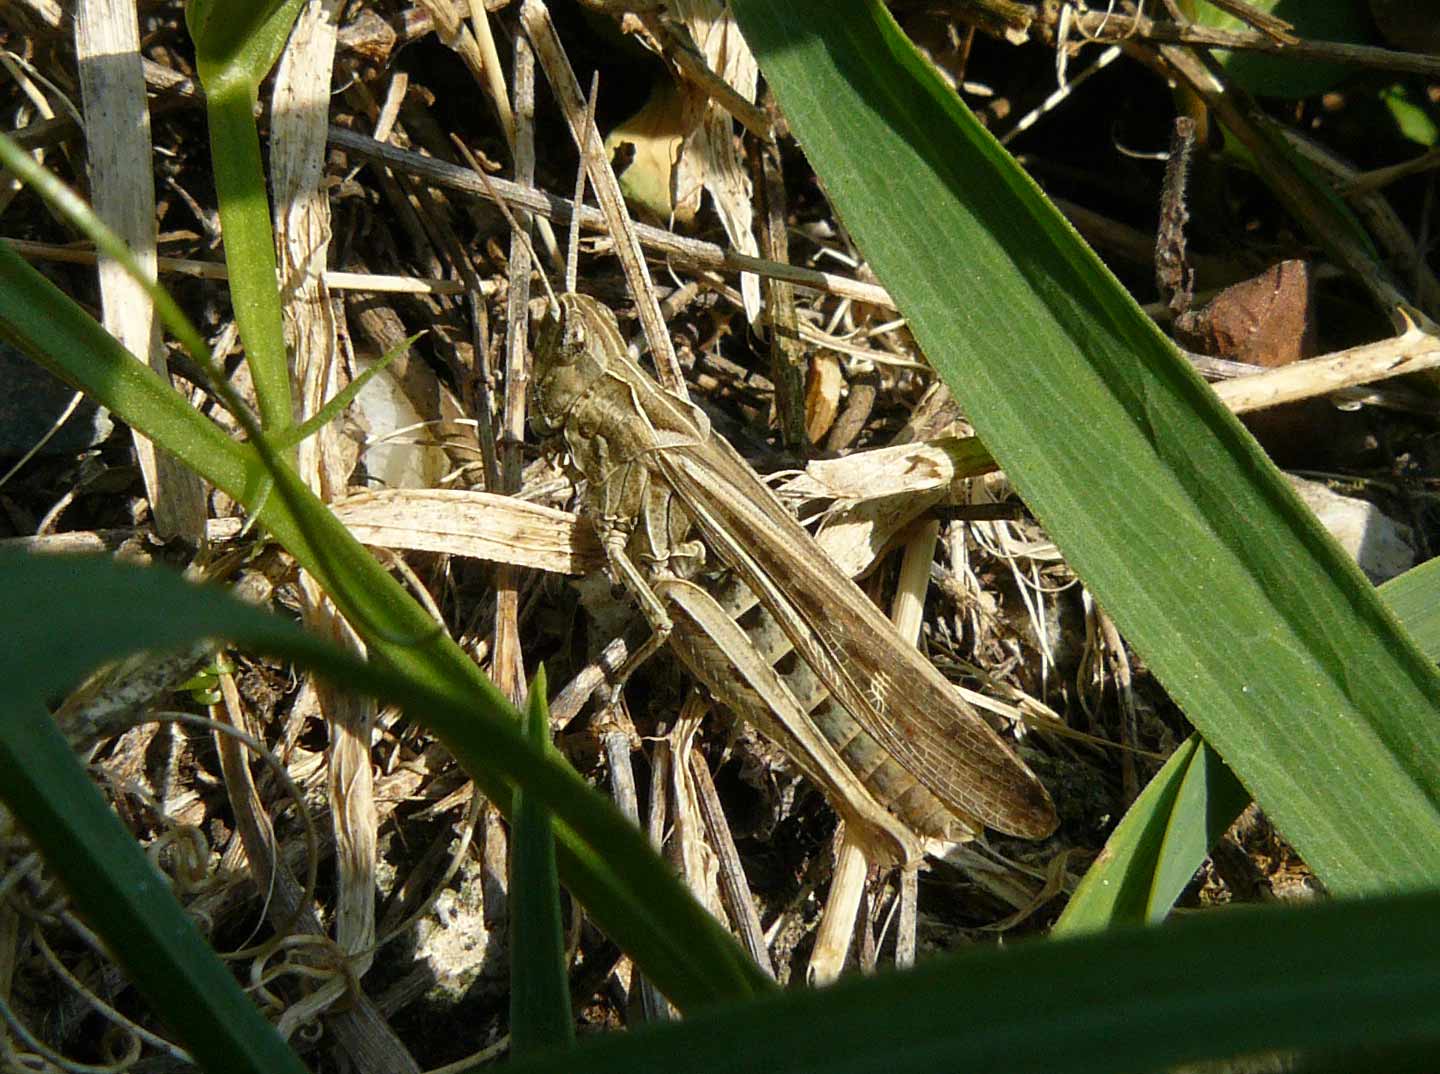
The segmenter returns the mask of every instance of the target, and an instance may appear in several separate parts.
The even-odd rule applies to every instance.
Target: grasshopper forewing
[[[700,656],[720,645],[713,605],[678,584],[702,562],[707,547],[750,588],[821,682],[888,759],[942,803],[963,831],[989,827],[1021,837],[1042,838],[1055,829],[1056,817],[1050,797],[1033,773],[922,655],[900,639],[885,616],[824,553],[726,441],[712,433],[702,411],[663,390],[629,358],[612,311],[594,299],[570,292],[540,330],[535,351],[536,426],[543,435],[562,435],[575,466],[589,480],[588,507],[608,552],[614,576],[634,590],[654,625],[669,630],[667,604],[691,631],[711,635]],[[815,745],[809,729],[791,726],[797,718],[773,707],[775,719],[761,724],[827,792],[845,818],[869,827],[869,842],[886,858],[913,856],[912,846],[875,818],[873,805],[854,801],[855,781],[875,787],[871,771],[834,773],[841,744]],[[741,671],[748,694],[763,675]],[[877,793],[879,807],[896,812],[896,804]]]

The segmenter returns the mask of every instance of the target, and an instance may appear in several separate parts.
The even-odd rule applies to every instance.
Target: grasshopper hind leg
[[[612,679],[612,693],[617,694],[630,676],[670,639],[674,625],[653,584],[660,581],[691,578],[703,570],[706,559],[705,547],[699,540],[687,540],[694,525],[678,499],[664,484],[653,480],[643,466],[633,463],[614,469],[600,491],[601,517],[599,525],[611,580],[632,596],[651,629],[651,636],[625,662]]]
[[[672,491],[661,483],[651,479],[647,484],[641,499],[639,521],[628,543],[628,548],[633,559],[641,565],[648,579],[673,578],[691,579],[702,571],[706,562],[705,544],[697,540],[687,540],[693,529],[692,520]]]

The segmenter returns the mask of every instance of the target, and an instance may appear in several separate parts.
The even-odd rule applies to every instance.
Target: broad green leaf
[[[1385,1067],[1353,1065],[1351,1071],[1433,1062],[1440,1039],[1440,1010],[1432,1000],[1440,983],[1440,895],[1425,894],[1297,909],[1251,908],[1200,915],[1162,926],[986,949],[926,963],[911,972],[843,980],[831,988],[708,1010],[684,1021],[590,1041],[562,1058],[513,1064],[514,1074],[636,1074],[678,1071],[700,1074],[762,1069],[769,1074],[932,1074],[955,1071],[1019,1074],[1114,1074],[1167,1069],[1181,1063],[1225,1059],[1262,1050],[1305,1049],[1325,1055],[1353,1049],[1387,1048]]]
[[[1244,89],[1259,95],[1297,99],[1321,93],[1357,72],[1360,68],[1338,64],[1318,62],[1312,57],[1279,55],[1262,51],[1215,49],[1214,54],[1228,78]],[[1309,40],[1357,44],[1371,43],[1370,19],[1363,0],[1250,0],[1252,7],[1292,23],[1296,36]],[[1194,19],[1200,25],[1229,30],[1250,29],[1247,25],[1233,15],[1201,0],[1195,7]]]
[[[1440,559],[1432,559],[1383,584],[1380,591],[1384,599],[1425,653],[1435,660],[1440,661]]]
[[[1440,136],[1440,128],[1433,117],[1430,103],[1409,84],[1397,83],[1379,92],[1382,105],[1390,112],[1400,135],[1422,147],[1433,147]]]
[[[1069,560],[1193,722],[1334,893],[1421,890],[1440,882],[1440,679],[1348,557],[1335,545],[1244,431],[1068,225],[873,2],[837,6],[809,0],[778,5],[736,0],[736,15],[779,102],[847,227],[989,448]]]
[[[1214,846],[1250,801],[1248,794],[1214,752],[1195,734],[1173,754],[1128,810],[1072,896],[1053,932],[1060,934],[1155,921],[1164,916]],[[1382,585],[1379,594],[1431,660],[1440,659],[1440,562],[1433,559]]]
[[[53,873],[61,878],[78,912],[105,940],[108,948],[204,1069],[269,1074],[307,1070],[204,941],[174,895],[169,884],[126,831],[76,759],[44,705],[44,693],[27,679],[26,669],[58,661],[78,674],[65,646],[56,654],[10,630],[0,630],[8,644],[0,648],[0,673],[7,685],[0,711],[0,797],[28,832]]]
[[[208,88],[238,86],[253,92],[277,61],[304,0],[189,0],[185,9],[186,25],[195,44],[197,65]]]

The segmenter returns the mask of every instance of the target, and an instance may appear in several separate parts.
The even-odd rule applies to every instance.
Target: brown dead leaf
[[[699,189],[692,199],[681,201],[676,198],[676,170],[685,138],[700,122],[705,102],[696,92],[674,82],[663,81],[656,84],[648,101],[639,111],[613,129],[606,137],[605,148],[612,158],[619,154],[629,157],[629,163],[618,175],[622,191],[631,207],[662,224],[672,219],[687,224],[692,221],[699,204]]]

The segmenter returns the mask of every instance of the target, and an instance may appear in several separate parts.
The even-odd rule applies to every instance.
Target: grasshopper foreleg
[[[652,585],[660,580],[691,577],[704,566],[704,547],[699,542],[685,539],[692,525],[673,495],[665,486],[649,480],[649,476],[639,465],[618,469],[607,483],[607,510],[599,523],[611,580],[631,593],[653,633],[626,661],[612,680],[617,691],[642,664],[669,640],[674,624]]]

